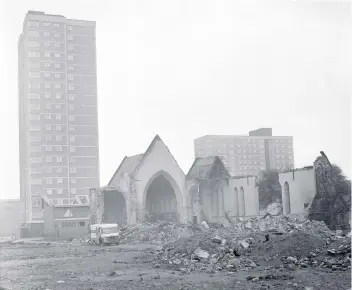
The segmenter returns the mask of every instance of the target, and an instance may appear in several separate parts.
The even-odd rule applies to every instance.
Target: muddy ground
[[[150,263],[158,246],[144,245],[123,245],[106,247],[83,245],[62,244],[58,243],[49,245],[0,245],[0,286],[6,289],[78,289],[82,290],[113,289],[257,289],[324,289],[345,290],[351,288],[351,275],[350,270],[344,271],[336,271],[315,268],[299,269],[292,271],[286,270],[265,272],[257,269],[232,273],[226,271],[210,274],[199,272],[185,274],[173,269],[161,268],[153,268]],[[264,281],[247,281],[247,277],[251,276],[256,277],[264,276],[268,274],[274,274],[274,278]]]

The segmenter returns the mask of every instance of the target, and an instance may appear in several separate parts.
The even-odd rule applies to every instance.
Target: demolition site
[[[0,289],[242,289],[350,289],[351,269],[350,209],[350,183],[346,180],[337,185],[334,168],[323,151],[310,166],[298,169],[291,169],[276,173],[274,186],[269,190],[266,178],[262,176],[231,176],[220,157],[216,156],[195,159],[186,175],[161,138],[157,135],[143,154],[125,157],[106,186],[90,190],[90,203],[77,205],[54,205],[47,198],[43,198],[43,209],[44,222],[42,228],[35,227],[32,236],[2,241],[0,247],[2,256]]]

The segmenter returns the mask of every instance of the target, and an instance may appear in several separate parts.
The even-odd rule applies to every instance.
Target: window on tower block
[[[35,21],[29,21],[28,24],[29,27],[39,27],[39,22]]]

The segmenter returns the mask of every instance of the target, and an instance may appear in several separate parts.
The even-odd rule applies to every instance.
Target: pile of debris
[[[120,228],[121,239],[120,243],[135,243],[146,242],[159,245],[176,241],[181,238],[186,238],[198,233],[206,233],[214,235],[219,234],[239,237],[245,237],[251,234],[261,232],[271,232],[273,231],[283,233],[305,232],[323,237],[329,237],[332,233],[323,222],[314,221],[310,221],[298,216],[279,216],[275,217],[269,216],[265,218],[257,217],[248,219],[240,218],[236,218],[226,225],[226,227],[217,225],[209,225],[203,221],[199,226],[192,223],[186,224],[177,224],[169,222],[153,223],[144,222]]]
[[[286,268],[293,269],[300,267],[305,268],[309,266],[315,267],[328,268],[335,270],[344,270],[351,269],[351,242],[349,238],[341,238],[340,240],[334,241],[328,249],[324,246],[311,251],[306,255],[298,257],[299,256],[286,256],[281,258]],[[326,241],[326,245],[330,245],[331,239],[328,238]]]
[[[128,226],[120,229],[120,234],[121,236],[120,243],[125,243],[134,244],[144,242],[155,244],[159,245],[172,242],[177,240],[181,238],[192,236],[198,230],[193,227],[189,225],[178,224],[167,222],[160,223],[138,223],[134,225]]]
[[[307,232],[313,235],[325,236],[327,237],[331,235],[331,230],[326,226],[324,222],[318,221],[309,221],[303,216],[294,215],[296,216],[268,216],[265,218],[260,217],[256,217],[248,219],[242,218],[232,218],[229,227],[234,231],[246,233],[257,232],[263,232],[273,230],[278,231],[284,233],[303,232]]]
[[[282,233],[276,232],[261,234],[251,235],[245,238],[233,237],[213,236],[210,232],[205,234],[200,234],[165,245],[157,254],[154,265],[165,264],[179,268],[188,268],[189,271],[196,270],[204,270],[211,272],[225,270],[232,272],[240,269],[246,269],[259,267],[263,268],[280,266],[284,267],[284,263],[281,258],[292,257],[297,261],[297,266],[304,266],[299,264],[300,259],[304,259],[312,252],[324,245],[324,240],[318,237],[304,233]]]
[[[331,268],[333,270],[338,270],[351,269],[351,241],[350,237],[345,237],[332,243],[331,245],[325,254],[325,257],[323,261],[321,261],[320,266],[323,267]]]
[[[154,264],[155,267],[160,267],[160,264],[168,265],[172,267],[177,268],[181,271],[186,272],[197,270],[204,270],[211,273],[225,269],[229,271],[235,271],[240,267],[257,267],[253,260],[245,255],[246,250],[249,249],[249,244],[250,240],[229,240],[218,235],[211,237],[211,233],[201,233],[187,238],[183,238],[164,246],[162,250],[158,251]]]
[[[348,238],[339,238],[321,222],[312,222],[298,217],[268,217],[263,219],[242,220],[228,228],[216,229],[210,227],[192,236],[182,238],[166,244],[157,254],[153,264],[156,268],[164,265],[185,272],[197,270],[204,270],[210,273],[224,270],[233,272],[239,269],[245,270],[251,268],[286,268],[292,270],[312,266],[329,267],[336,271],[350,268],[351,248],[351,243],[345,242],[338,246],[338,250],[328,249],[328,247],[336,246],[337,241],[347,240]]]

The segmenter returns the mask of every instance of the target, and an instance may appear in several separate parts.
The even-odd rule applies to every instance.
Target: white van
[[[91,237],[91,241],[94,243],[103,245],[104,244],[117,244],[119,240],[120,235],[119,233],[118,224],[94,224],[90,226]]]

